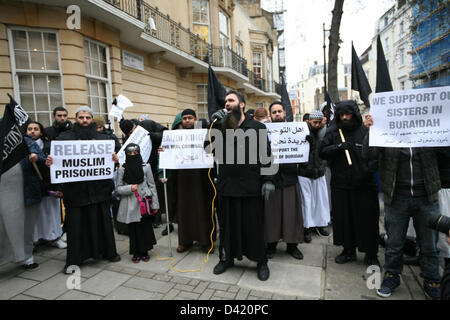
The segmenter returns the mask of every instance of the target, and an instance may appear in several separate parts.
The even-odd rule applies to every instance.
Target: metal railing
[[[248,73],[247,72],[247,60],[240,56],[230,48],[226,47],[216,46],[211,46],[211,65],[218,67],[226,67],[235,70],[243,75],[247,77]]]

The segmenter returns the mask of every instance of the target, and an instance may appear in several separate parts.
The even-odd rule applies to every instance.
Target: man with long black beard
[[[213,228],[211,206],[214,191],[208,177],[208,169],[184,169],[182,170],[173,170],[171,179],[175,179],[176,187],[176,204],[176,212],[172,214],[178,218],[178,245],[177,252],[184,252],[192,247],[195,240],[205,252],[208,252],[211,246],[210,234]],[[181,113],[182,125],[182,129],[194,129],[197,118],[195,111],[191,109],[186,109]],[[215,229],[212,236],[215,241]],[[160,151],[165,151],[160,147]]]
[[[67,248],[66,265],[64,269],[64,273],[70,273],[68,267],[72,265],[80,266],[82,262],[89,258],[100,259],[106,259],[112,262],[120,261],[120,256],[117,254],[110,210],[110,202],[112,193],[114,189],[114,183],[112,179],[83,181],[66,183],[62,184],[63,198],[66,209],[66,214],[65,227],[67,235]],[[57,140],[111,140],[109,137],[96,131],[96,125],[93,121],[93,110],[86,106],[78,107],[75,115],[76,121],[72,129],[64,132],[59,135]],[[48,155],[46,163],[49,168],[53,162],[52,157]],[[112,156],[115,162],[119,162],[117,156],[114,152]]]
[[[223,136],[223,164],[219,164],[217,187],[219,196],[218,203],[218,212],[220,231],[219,262],[213,270],[214,274],[221,274],[234,265],[234,257],[241,261],[243,256],[257,263],[258,278],[262,281],[268,280],[270,274],[265,251],[264,226],[263,195],[267,198],[274,191],[275,187],[271,181],[271,176],[261,174],[264,166],[261,162],[260,153],[260,139],[265,139],[267,144],[265,155],[270,155],[270,147],[267,137],[267,130],[264,124],[254,120],[244,114],[246,102],[243,96],[239,92],[229,91],[225,98],[225,110],[221,110],[212,115],[212,120],[217,121],[216,128],[221,128]],[[228,152],[234,152],[232,162],[225,160]],[[238,162],[239,155],[245,155],[243,164]],[[253,134],[257,141],[244,137]],[[250,158],[257,159],[256,163],[251,163]]]
[[[330,126],[322,142],[320,154],[322,158],[326,159],[331,170],[331,199],[333,211],[333,234],[334,244],[345,247],[343,252],[335,258],[335,262],[341,264],[356,260],[356,247],[362,252],[366,253],[364,261],[368,265],[380,265],[377,257],[379,232],[379,205],[374,173],[377,168],[377,161],[373,160],[369,161],[363,158],[362,153],[363,140],[369,130],[363,124],[361,115],[357,103],[348,99],[337,104],[335,116],[336,126]],[[341,130],[346,142],[342,141],[339,129]],[[351,165],[346,155],[346,149],[350,155]]]
[[[275,177],[275,191],[264,204],[265,220],[265,233],[267,245],[267,254],[268,258],[272,258],[275,253],[278,242],[281,238],[287,245],[287,252],[295,259],[303,259],[303,255],[296,245],[303,242],[303,221],[298,178],[298,163],[290,163],[288,164],[280,164],[278,172]],[[273,123],[286,122],[286,112],[284,107],[280,101],[275,101],[269,107],[269,114]]]

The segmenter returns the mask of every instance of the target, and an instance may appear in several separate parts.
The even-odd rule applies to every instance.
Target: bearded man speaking
[[[219,165],[217,187],[219,196],[218,203],[218,214],[220,229],[219,263],[214,268],[214,274],[221,274],[228,268],[234,265],[234,257],[241,261],[243,256],[257,263],[258,278],[262,281],[267,280],[270,275],[265,252],[264,225],[263,196],[268,197],[275,189],[271,176],[261,174],[264,165],[261,161],[261,150],[270,156],[270,146],[265,125],[252,119],[244,113],[246,104],[243,95],[235,91],[229,91],[225,98],[225,110],[221,110],[212,115],[212,120],[217,123],[215,128],[220,128],[223,138],[223,159],[232,158]],[[263,138],[267,144],[264,151],[260,143]],[[233,157],[229,157],[229,153],[233,153]]]
[[[363,124],[361,115],[357,103],[348,99],[336,105],[336,125],[329,127],[321,144],[320,152],[321,158],[326,159],[331,170],[331,198],[333,214],[333,235],[334,245],[340,245],[344,247],[343,252],[335,258],[336,263],[341,264],[356,260],[356,247],[362,252],[366,253],[364,262],[368,265],[380,265],[377,258],[379,231],[379,206],[376,183],[374,178],[374,174],[377,168],[377,161],[369,161],[363,158],[362,147],[363,141],[369,131]],[[346,155],[346,149],[350,155],[351,165]],[[342,132],[345,142],[342,141],[341,132]]]

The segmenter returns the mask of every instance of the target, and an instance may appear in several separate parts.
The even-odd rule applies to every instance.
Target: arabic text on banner
[[[50,168],[51,180],[52,183],[64,183],[80,181],[84,181],[112,179],[114,171],[114,163],[112,159],[115,144],[113,140],[73,140],[63,141],[53,140],[51,143],[51,155],[53,159],[53,164]]]
[[[265,124],[267,128],[271,145],[271,150],[274,157],[274,163],[301,163],[308,162],[309,156],[309,144],[306,140],[306,136],[310,133],[306,122],[284,122],[282,123],[267,123]]]
[[[374,122],[370,129],[370,137],[369,142],[370,146],[389,147],[427,147],[450,146],[450,86],[445,87],[440,87],[378,93],[374,95],[370,112]]]

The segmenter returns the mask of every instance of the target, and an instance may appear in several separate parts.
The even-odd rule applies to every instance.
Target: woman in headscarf
[[[124,166],[119,168],[116,191],[121,197],[121,200],[117,217],[117,221],[128,224],[130,242],[129,251],[133,256],[132,260],[135,264],[142,260],[146,262],[150,259],[148,251],[152,249],[156,241],[152,225],[152,216],[148,214],[141,214],[140,201],[144,201],[144,197],[151,197],[152,201],[151,214],[156,213],[159,208],[158,198],[155,184],[150,164],[144,163],[140,154],[140,146],[131,142],[125,149],[126,159]]]

